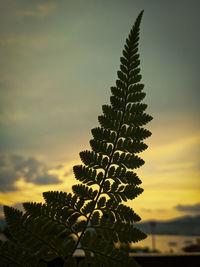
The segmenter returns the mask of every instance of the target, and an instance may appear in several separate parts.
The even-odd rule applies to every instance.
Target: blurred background
[[[199,63],[198,59],[200,42],[199,27],[199,11],[200,5],[198,0],[185,1],[133,0],[76,0],[56,1],[30,0],[0,1],[0,139],[0,223],[4,226],[2,205],[11,205],[21,209],[21,203],[28,201],[42,201],[42,192],[52,190],[71,191],[71,185],[76,183],[72,171],[73,166],[80,163],[79,152],[89,148],[90,130],[98,125],[97,117],[101,114],[101,105],[109,103],[110,87],[114,85],[117,77],[116,73],[119,68],[119,61],[125,40],[139,12],[144,9],[144,15],[142,20],[139,50],[141,57],[141,71],[147,95],[144,102],[148,104],[148,113],[155,118],[147,127],[153,134],[147,141],[149,148],[141,156],[147,163],[137,172],[142,181],[143,194],[133,201],[127,202],[142,218],[142,224],[138,225],[146,232],[154,235],[139,244],[143,246],[149,246],[152,250],[173,251],[198,243],[197,239],[200,234],[200,167],[199,163],[200,125],[199,117],[200,111],[199,100],[200,96],[199,85]]]

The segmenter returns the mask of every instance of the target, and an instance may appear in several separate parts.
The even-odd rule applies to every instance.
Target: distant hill
[[[154,230],[154,234],[161,235],[200,235],[200,215],[196,216],[185,216],[177,218],[172,220],[166,221],[147,221],[142,223],[137,223],[138,228],[140,229],[147,234],[151,234],[152,232],[152,222],[153,222],[154,226],[153,225]]]
[[[153,222],[155,226],[154,227],[154,234],[161,235],[199,235],[200,237],[200,215],[196,216],[185,216],[177,218],[167,221],[155,221],[157,220],[146,221],[141,223],[137,223],[136,226],[141,230],[147,234],[151,234],[152,232],[151,223]],[[0,228],[2,229],[4,228],[6,224],[5,219],[4,219],[0,217]]]

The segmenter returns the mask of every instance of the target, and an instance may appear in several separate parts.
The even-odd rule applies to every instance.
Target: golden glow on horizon
[[[199,137],[191,136],[178,142],[165,144],[164,145],[160,144],[146,151],[142,156],[145,159],[146,163],[142,168],[136,171],[143,182],[141,186],[145,191],[136,199],[127,203],[129,205],[142,217],[142,220],[155,219],[161,219],[165,220],[184,215],[184,213],[175,209],[175,206],[180,204],[185,205],[193,205],[200,202],[200,196],[199,173],[198,169],[193,168],[197,165],[197,157],[195,157],[195,153],[192,153],[199,142]],[[51,174],[57,174],[62,182],[61,184],[51,185],[38,185],[25,182],[23,178],[16,182],[17,191],[4,193],[0,193],[0,199],[2,204],[9,205],[30,201],[43,202],[42,192],[47,191],[62,191],[71,192],[72,185],[79,182],[74,177],[72,170],[73,166],[81,163],[76,161],[72,161],[62,165],[64,166],[59,169],[52,169],[48,172]],[[191,154],[189,158],[185,157],[190,149],[191,150]]]

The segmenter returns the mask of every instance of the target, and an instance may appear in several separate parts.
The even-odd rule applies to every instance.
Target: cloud
[[[40,185],[55,184],[59,184],[60,182],[57,177],[56,175],[53,175],[46,173],[45,174],[39,175],[34,181],[35,184]]]
[[[10,4],[8,2],[10,1],[4,1],[4,3],[1,3],[1,18],[2,16],[4,20],[6,17],[10,19],[14,19],[30,17],[38,19],[42,19],[51,15],[52,15],[55,10],[56,10],[57,6],[55,3],[49,1],[45,3],[41,3],[40,1],[34,1],[36,0],[32,1],[29,1],[29,3],[23,3],[23,1],[17,1],[13,4],[14,3]]]
[[[39,19],[46,17],[50,15],[55,11],[56,7],[55,3],[46,3],[40,4],[42,3],[38,4],[34,7],[27,9],[21,10],[17,10],[16,15],[20,17],[30,17],[41,18]]]
[[[72,169],[71,169],[67,171],[66,171],[64,175],[66,177],[70,175],[72,173],[73,173]]]
[[[26,183],[33,183],[37,185],[58,184],[62,182],[59,180],[57,175],[53,174],[49,174],[49,170],[44,163],[43,163],[39,161],[35,158],[33,157],[26,158],[22,157],[24,156],[11,154],[12,155],[7,155],[3,154],[5,155],[0,155],[0,192],[4,192],[13,191],[17,190],[15,183],[21,179],[22,177]]]
[[[55,45],[58,39],[61,40],[65,39],[60,36],[51,36],[47,33],[43,34],[37,33],[5,33],[0,36],[0,43],[1,49],[8,53],[9,52],[11,53],[10,58],[13,56],[14,58],[17,54],[22,56],[22,57],[27,55],[27,52],[30,57],[30,52],[35,52],[33,51],[40,52],[44,52],[49,46],[49,42],[53,45]],[[1,83],[0,86],[2,86]]]
[[[62,169],[64,166],[63,164],[60,164],[56,166],[55,169],[58,170]]]
[[[175,209],[182,212],[193,212],[197,213],[195,212],[200,212],[200,203],[197,203],[193,205],[184,205],[178,204],[180,205],[175,206]]]
[[[3,168],[3,170],[1,167],[0,172],[0,191],[3,192],[12,191],[16,190],[16,188],[14,184],[19,178],[19,177],[16,172],[12,169],[7,168]]]

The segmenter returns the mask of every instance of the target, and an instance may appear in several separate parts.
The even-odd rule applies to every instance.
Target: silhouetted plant
[[[16,242],[9,242],[1,243],[0,254],[2,264],[11,264],[8,266],[47,266],[47,262],[54,262],[53,266],[77,266],[74,254],[77,250],[84,251],[85,257],[79,262],[78,266],[137,266],[133,258],[128,256],[128,251],[116,247],[115,242],[131,243],[144,239],[146,235],[136,228],[134,223],[141,219],[129,206],[123,205],[122,201],[132,200],[144,191],[139,186],[141,181],[133,170],[143,165],[144,161],[135,154],[144,151],[148,146],[142,141],[152,134],[142,127],[153,118],[144,112],[148,105],[141,103],[145,96],[143,91],[144,85],[140,83],[142,77],[139,68],[140,63],[138,51],[139,29],[143,10],[137,18],[133,27],[127,39],[120,62],[120,71],[117,72],[118,78],[115,86],[111,88],[112,95],[110,99],[111,105],[103,105],[103,115],[98,116],[100,127],[92,129],[93,138],[90,142],[91,151],[82,151],[80,155],[83,165],[74,166],[73,170],[76,178],[82,183],[72,186],[73,194],[61,192],[43,192],[45,203],[23,203],[25,213],[11,207],[4,206],[4,211],[8,227],[11,234]]]

